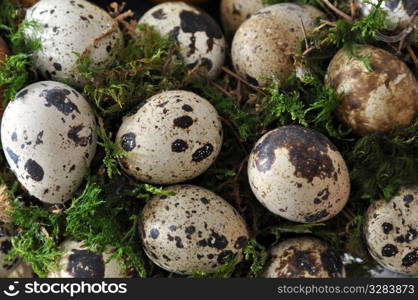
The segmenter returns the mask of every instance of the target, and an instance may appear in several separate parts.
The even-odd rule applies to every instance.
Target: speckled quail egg
[[[180,183],[191,179],[205,172],[217,157],[221,149],[223,137],[222,124],[215,108],[206,100],[191,92],[178,90],[160,93],[143,102],[137,109],[125,117],[116,137],[117,142],[127,154],[122,160],[122,167],[129,174],[139,180],[151,183],[162,184]]]
[[[35,276],[34,272],[31,266],[25,262],[23,261],[16,266],[16,267],[8,276],[8,278],[34,278]]]
[[[199,9],[182,2],[169,2],[158,5],[154,7],[142,16],[139,22],[151,25],[163,35],[168,35],[169,38],[175,40],[179,43],[181,55],[186,63],[191,69],[200,66],[204,67],[209,77],[212,78],[216,77],[220,72],[225,60],[225,40],[222,31],[216,22],[207,14]]]
[[[105,66],[113,63],[118,48],[122,40],[122,34],[118,26],[117,21],[113,20],[107,12],[85,0],[41,0],[28,10],[26,16],[26,21],[35,21],[40,27],[40,29],[29,29],[25,31],[27,38],[40,40],[42,48],[34,54],[34,64],[46,79],[53,79],[59,81],[64,81],[69,80],[72,84],[82,86],[81,82],[76,77],[76,66],[77,56],[75,53],[89,57],[92,62],[92,67]]]
[[[13,230],[11,224],[0,223],[0,278],[4,278],[11,274],[16,267],[17,267],[20,259],[16,258],[11,261],[5,261],[7,256],[12,247],[11,238],[13,234]]]
[[[358,133],[364,135],[379,132],[385,132],[400,126],[407,126],[413,121],[418,109],[418,84],[413,74],[403,62],[385,50],[366,45],[360,46],[356,51],[357,55],[367,58],[373,71],[368,70],[364,62],[355,58],[345,49],[340,50],[334,57],[329,65],[326,77],[326,83],[343,95],[337,113],[343,122],[352,128]]]
[[[31,195],[46,203],[61,203],[69,200],[74,192],[78,189],[95,153],[97,139],[96,130],[96,122],[94,113],[86,100],[77,91],[62,83],[50,81],[43,81],[27,86],[16,95],[15,100],[9,103],[4,113],[1,126],[1,137],[3,148],[8,164],[20,182]]]
[[[380,200],[373,203],[369,208],[366,214],[366,219],[364,228],[364,232],[370,254],[378,263],[395,272],[403,273],[413,275],[418,275],[418,187],[404,188],[400,191],[398,196],[393,197],[390,201]]]
[[[110,248],[102,254],[98,254],[88,249],[83,242],[79,242],[69,239],[64,241],[60,247],[63,252],[63,254],[59,260],[57,270],[49,273],[48,278],[123,278],[127,277],[124,273],[123,268],[120,263],[120,262],[113,258],[109,261],[114,249]]]
[[[414,0],[383,0],[381,7],[386,13],[386,21],[387,29],[391,30],[400,29],[404,29],[410,25],[415,31],[408,37],[414,44],[418,45],[418,16],[416,13],[418,10],[418,1]],[[362,14],[366,16],[370,14],[375,5],[379,4],[379,0],[362,0],[358,2],[361,9]]]
[[[324,17],[323,13],[311,6],[288,3],[281,3],[264,8],[254,14],[240,26],[235,35],[232,44],[232,60],[236,71],[254,85],[266,85],[265,78],[274,76],[280,81],[287,79],[296,69],[295,65],[298,45],[304,38],[303,27],[308,35],[316,26],[317,18]]]
[[[167,196],[156,195],[146,205],[142,213],[140,230],[145,252],[154,263],[166,270],[180,274],[192,274],[198,271],[212,272],[236,256],[237,262],[241,260],[242,252],[248,241],[248,233],[243,219],[233,207],[223,199],[212,192],[200,187],[189,185],[179,185],[166,188],[174,194]]]
[[[350,182],[348,170],[344,160],[334,145],[323,135],[315,131],[298,126],[284,126],[267,133],[257,142],[250,155],[248,166],[248,173],[250,185],[257,199],[269,210],[275,214],[292,221],[306,223],[325,221],[337,215],[343,208],[348,200],[350,189]]]
[[[262,0],[221,0],[221,17],[222,21],[225,31],[231,34],[235,33],[241,24],[253,14],[264,7]]]
[[[266,268],[263,277],[270,278],[345,278],[345,270],[341,258],[332,250],[328,244],[316,238],[304,236],[286,240],[273,247],[270,251],[270,262]]]

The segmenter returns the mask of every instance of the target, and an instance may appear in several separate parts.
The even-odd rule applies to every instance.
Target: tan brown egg
[[[298,47],[300,43],[304,38],[304,30],[308,35],[316,27],[317,19],[325,16],[322,12],[312,6],[289,3],[281,3],[264,8],[254,14],[240,26],[235,35],[232,44],[232,60],[236,71],[254,85],[266,85],[265,77],[275,77],[280,81],[287,79],[296,69],[295,65]]]
[[[255,145],[250,155],[248,165],[248,177],[251,188],[257,199],[271,212],[282,217],[295,222],[308,223],[326,221],[337,215],[344,207],[349,197],[350,189],[350,182],[348,170],[344,160],[336,147],[324,136],[316,131],[298,126],[283,126],[266,133]]]
[[[356,54],[367,60],[373,70],[369,70],[363,60],[356,59],[348,50],[342,49],[336,54],[329,65],[326,77],[326,83],[342,95],[342,101],[337,110],[338,115],[342,121],[361,135],[388,131],[397,127],[408,126],[413,120],[418,110],[418,84],[413,74],[403,62],[390,53],[382,49],[366,45],[355,48]]]
[[[345,278],[345,269],[342,260],[328,244],[316,238],[305,236],[286,240],[273,247],[270,251],[270,261],[265,270],[263,277],[268,278]]]
[[[264,7],[262,0],[221,0],[221,18],[224,29],[228,34],[233,35],[242,23],[250,17],[251,15]]]
[[[369,208],[366,214],[365,220],[364,233],[368,248],[371,255],[378,263],[392,271],[412,275],[418,275],[418,187],[413,187],[409,188],[402,188],[398,195],[394,197],[389,201],[383,199],[374,202]]]

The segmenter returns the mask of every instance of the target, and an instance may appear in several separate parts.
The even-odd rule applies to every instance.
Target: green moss
[[[61,213],[51,213],[43,208],[36,206],[25,206],[18,201],[13,202],[13,208],[11,216],[14,224],[18,227],[18,234],[12,238],[12,243],[13,247],[9,253],[9,257],[19,257],[32,266],[35,273],[41,277],[46,277],[48,273],[56,268],[56,261],[62,254],[58,247],[60,235],[62,231],[62,227],[63,217]]]
[[[176,58],[175,54],[177,47],[174,42],[160,36],[152,27],[144,25],[139,25],[136,34],[127,38],[128,40],[125,45],[118,50],[116,64],[110,68],[92,68],[91,61],[88,57],[79,56],[78,63],[78,77],[87,82],[84,86],[84,93],[96,106],[101,114],[107,115],[126,111],[132,108],[140,102],[161,91],[166,90],[179,88],[187,78],[187,71],[183,63]]]

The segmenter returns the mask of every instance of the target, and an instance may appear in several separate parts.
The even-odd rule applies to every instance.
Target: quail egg
[[[315,131],[298,126],[284,126],[266,133],[257,143],[250,154],[248,166],[248,173],[250,185],[257,199],[269,210],[275,214],[292,221],[306,223],[325,221],[337,215],[344,207],[349,197],[350,187],[350,182],[348,170],[344,160],[334,145],[323,135]]]
[[[180,183],[192,179],[206,171],[217,157],[221,149],[223,137],[222,124],[215,108],[206,100],[191,92],[178,90],[160,93],[143,102],[137,109],[125,117],[116,137],[117,142],[127,154],[122,160],[122,167],[129,174],[139,180],[151,183],[162,184]]]
[[[147,203],[142,213],[140,230],[144,248],[147,255],[154,263],[166,270],[180,274],[192,274],[198,271],[213,272],[228,260],[236,257],[237,262],[241,260],[242,252],[248,241],[248,233],[243,219],[229,203],[212,192],[200,187],[189,185],[178,185],[167,188],[174,194],[167,196],[156,195]]]
[[[390,201],[380,200],[373,203],[369,208],[366,214],[366,219],[364,228],[364,232],[370,254],[378,263],[392,271],[412,275],[418,275],[418,187],[404,188],[400,191],[398,196],[393,197]]]
[[[9,274],[8,278],[34,278],[35,276],[34,272],[31,266],[25,262],[23,261],[20,263],[19,263],[13,271],[13,272]]]
[[[68,239],[62,243],[60,248],[63,252],[63,254],[59,260],[57,270],[51,272],[48,276],[48,278],[124,278],[128,277],[124,273],[123,268],[119,262],[114,258],[109,261],[110,258],[114,250],[110,248],[102,254],[98,254],[89,250],[83,243]]]
[[[175,40],[179,43],[181,54],[186,63],[191,69],[201,66],[206,70],[209,78],[214,78],[219,74],[223,65],[225,58],[225,40],[222,31],[216,22],[207,14],[199,9],[182,2],[167,2],[154,7],[142,16],[139,22],[151,25],[162,35],[168,35],[169,38]]]
[[[325,17],[323,13],[311,6],[288,3],[281,3],[261,9],[253,15],[239,27],[234,37],[232,44],[232,60],[236,71],[254,85],[266,85],[265,78],[274,76],[277,80],[282,81],[286,79],[296,70],[295,66],[297,51],[299,44],[304,38],[304,29],[307,35],[315,28],[318,18]]]
[[[225,31],[231,34],[235,33],[241,24],[253,14],[264,7],[262,0],[221,0],[221,17],[223,25]]]
[[[385,132],[400,126],[408,126],[413,120],[418,108],[418,84],[413,74],[403,62],[385,50],[366,45],[356,49],[356,54],[367,59],[373,71],[368,69],[363,61],[355,58],[345,49],[340,50],[334,57],[329,65],[326,77],[326,83],[343,95],[337,113],[343,122],[362,135],[380,132]]]
[[[43,81],[27,86],[16,95],[15,100],[9,103],[4,113],[1,126],[1,139],[7,162],[19,181],[31,195],[46,203],[62,203],[70,199],[74,192],[78,189],[95,153],[97,137],[96,132],[96,122],[94,113],[86,100],[77,91],[62,83],[50,81]]]
[[[413,27],[414,32],[408,37],[414,45],[418,45],[418,16],[416,13],[418,10],[418,1],[414,0],[383,0],[381,7],[386,13],[386,25],[388,30],[403,29],[407,28],[409,26]],[[362,0],[358,2],[361,9],[362,14],[366,16],[370,14],[373,9],[379,2],[379,0]]]
[[[11,274],[16,267],[17,267],[19,263],[18,257],[11,261],[5,261],[7,256],[12,247],[11,238],[13,234],[12,226],[10,224],[0,223],[0,278],[4,278]]]
[[[42,46],[40,50],[36,51],[34,55],[34,65],[46,79],[51,79],[59,81],[65,81],[69,80],[71,84],[81,86],[82,84],[76,77],[76,63],[78,58],[75,53],[89,57],[92,63],[92,67],[106,66],[112,64],[122,39],[122,34],[118,26],[118,22],[112,19],[110,15],[100,8],[84,0],[41,0],[28,10],[26,16],[26,21],[33,21],[39,24],[40,29],[27,29],[25,32],[27,38],[32,39],[39,39]]]
[[[345,278],[345,270],[341,258],[332,250],[328,244],[316,238],[304,236],[286,240],[273,247],[270,251],[270,262],[266,268],[263,277],[270,278]]]

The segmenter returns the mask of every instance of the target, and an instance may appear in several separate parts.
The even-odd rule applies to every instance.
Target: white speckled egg
[[[221,17],[222,21],[225,31],[231,34],[235,33],[241,24],[253,14],[264,7],[262,0],[221,0]]]
[[[70,199],[74,192],[78,189],[95,153],[97,139],[96,130],[96,122],[94,113],[87,101],[77,91],[62,83],[50,81],[43,81],[27,86],[16,95],[15,100],[9,103],[4,113],[1,126],[1,138],[4,152],[9,165],[19,181],[31,195],[46,203],[62,203]]]
[[[337,113],[343,122],[352,128],[358,133],[364,135],[379,132],[386,132],[400,126],[408,126],[413,120],[418,110],[418,84],[413,74],[403,62],[385,50],[366,45],[359,47],[356,51],[357,55],[367,58],[373,71],[367,69],[364,62],[355,58],[345,49],[340,50],[334,57],[329,65],[326,77],[326,83],[343,95]]]
[[[11,224],[0,223],[0,278],[4,278],[11,274],[15,268],[19,265],[19,259],[17,258],[11,261],[6,261],[5,258],[8,254],[12,247],[11,238],[13,234],[13,230]]]
[[[250,155],[248,166],[248,173],[250,185],[257,199],[269,210],[275,214],[292,221],[304,223],[319,222],[327,220],[338,214],[344,207],[349,197],[350,187],[350,182],[348,170],[344,160],[334,145],[324,136],[316,131],[298,126],[283,126],[267,133],[257,142]]]
[[[414,32],[408,36],[409,40],[416,45],[418,45],[418,15],[416,14],[414,15],[418,9],[418,1],[414,0],[383,0],[381,7],[386,13],[386,25],[388,30],[404,29],[409,26],[413,26]],[[358,3],[363,15],[366,16],[370,14],[375,5],[379,4],[379,0],[360,0]]]
[[[145,23],[153,26],[162,35],[168,35],[169,38],[175,40],[179,43],[181,50],[181,54],[187,65],[191,68],[198,66],[203,66],[207,71],[209,78],[215,78],[220,72],[225,60],[225,50],[226,46],[223,34],[217,23],[206,13],[199,9],[182,2],[169,2],[163,3],[154,7],[142,16],[138,23]]]
[[[108,261],[115,249],[110,248],[102,254],[99,254],[89,250],[83,243],[69,239],[64,241],[60,247],[63,252],[63,254],[59,260],[57,270],[49,273],[48,278],[126,278],[126,276],[120,262],[115,259]]]
[[[25,262],[23,261],[21,261],[16,267],[9,275],[8,278],[35,278],[35,274],[31,266]]]
[[[40,30],[34,29],[26,30],[26,37],[32,39],[39,39],[43,47],[34,54],[34,64],[46,79],[51,79],[61,81],[69,80],[73,84],[81,86],[81,82],[75,77],[77,56],[73,52],[89,57],[92,62],[92,67],[105,66],[113,63],[115,55],[122,40],[122,34],[118,26],[118,22],[112,19],[110,15],[102,9],[84,0],[41,0],[28,10],[26,16],[26,21],[34,21],[40,26]]]
[[[345,278],[345,270],[341,258],[332,250],[328,244],[316,238],[304,236],[286,240],[273,247],[270,251],[270,261],[264,272],[263,277],[268,278]]]
[[[418,275],[418,187],[402,188],[399,195],[394,197],[390,201],[382,200],[374,202],[369,208],[366,214],[366,219],[364,228],[364,232],[370,254],[378,263],[392,271],[412,275]]]
[[[215,160],[221,149],[223,137],[222,124],[215,108],[206,100],[191,92],[185,91],[168,91],[156,95],[145,101],[133,112],[126,116],[118,132],[116,140],[127,154],[122,160],[122,167],[129,174],[142,181],[159,184],[169,184],[182,182],[192,179],[206,171]]]
[[[244,220],[232,206],[220,197],[210,191],[200,187],[189,185],[179,185],[166,188],[174,193],[173,195],[165,196],[154,196],[146,205],[142,213],[140,230],[144,248],[149,258],[156,264],[166,270],[180,274],[192,274],[198,271],[212,272],[225,263],[227,259],[237,258],[237,262],[241,260],[242,252],[248,241],[248,234]]]
[[[236,71],[254,85],[266,85],[266,77],[275,77],[280,81],[287,79],[296,69],[295,65],[298,46],[300,42],[304,39],[303,26],[308,35],[316,27],[317,19],[325,15],[317,9],[311,6],[288,3],[282,3],[263,8],[254,14],[240,26],[235,35],[232,44],[232,60]]]

